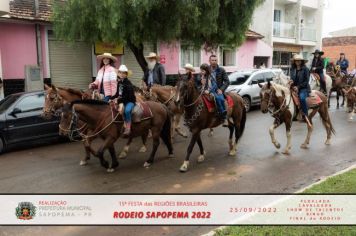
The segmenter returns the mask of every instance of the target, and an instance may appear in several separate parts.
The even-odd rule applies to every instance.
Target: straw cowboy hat
[[[146,56],[144,57],[149,59],[152,58],[156,58],[157,60],[158,57],[156,53],[152,52],[150,52],[148,56]]]
[[[192,65],[188,63],[184,66],[184,69],[188,70],[192,72],[195,72],[195,70],[193,66],[194,65]]]
[[[292,62],[297,61],[304,61],[305,63],[309,61],[308,60],[303,58],[304,57],[300,54],[295,54],[291,60]]]
[[[113,54],[109,53],[104,53],[102,54],[97,56],[98,59],[103,60],[105,58],[107,58],[113,60],[115,63],[117,60],[117,58],[111,55]]]
[[[324,52],[317,49],[316,49],[314,53],[311,54],[319,54],[320,56],[324,55]]]

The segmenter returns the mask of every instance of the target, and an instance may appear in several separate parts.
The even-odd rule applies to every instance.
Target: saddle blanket
[[[215,108],[216,106],[214,97],[209,95],[203,95],[202,97],[205,105],[207,108],[209,112],[215,112]],[[225,106],[227,105],[228,110],[231,110],[234,104],[232,99],[231,96],[227,95],[226,96],[225,102]]]
[[[314,92],[316,91],[312,91],[309,95],[306,100],[307,100],[307,104],[309,108],[313,108],[319,106],[322,102],[322,100],[317,93]],[[295,104],[298,108],[300,106],[300,102],[299,97],[295,92],[292,92],[292,97]]]
[[[152,112],[150,108],[146,102],[137,102],[134,107],[132,111],[132,122],[134,123],[138,123],[144,120],[151,119],[153,116]],[[120,104],[119,107],[119,113],[123,115],[124,113],[124,108],[123,104]]]

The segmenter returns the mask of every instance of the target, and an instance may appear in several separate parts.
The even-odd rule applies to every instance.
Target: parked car
[[[59,137],[59,117],[55,117],[51,119],[47,120],[41,116],[45,99],[45,95],[43,91],[39,91],[35,92],[26,92],[13,94],[0,101],[0,153],[4,151],[9,146],[22,144],[43,139],[48,139],[52,137]]]
[[[252,70],[238,71],[234,72],[229,75],[230,85],[227,89],[227,92],[231,91],[235,91],[243,98],[247,112],[252,108],[250,107],[260,104],[260,88],[258,85],[259,83],[262,84],[268,81],[272,81],[276,75],[273,69],[258,69]]]

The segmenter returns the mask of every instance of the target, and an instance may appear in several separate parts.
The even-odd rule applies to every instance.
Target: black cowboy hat
[[[324,52],[317,49],[316,49],[314,53],[311,54],[319,54],[320,56],[324,55]]]

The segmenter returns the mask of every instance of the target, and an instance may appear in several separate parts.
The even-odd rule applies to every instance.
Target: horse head
[[[76,114],[72,107],[72,104],[68,103],[65,103],[62,108],[61,116],[59,126],[59,134],[65,136],[67,136],[71,134],[76,127],[78,119]]]
[[[192,79],[188,79],[184,78],[180,73],[179,75],[176,86],[176,93],[175,102],[178,107],[185,105],[183,104],[190,101],[189,99],[193,99],[195,91],[195,81]]]
[[[349,110],[350,113],[354,107],[354,106],[356,102],[356,87],[352,87],[348,89],[347,88],[343,88],[342,90],[345,95],[347,102]]]
[[[269,82],[263,85],[259,83],[258,84],[258,85],[261,89],[260,93],[261,103],[261,109],[262,113],[267,113],[269,109],[270,104],[271,106],[270,102],[272,95],[273,91],[272,90],[273,87],[271,83],[268,81]]]
[[[53,85],[50,87],[46,85],[45,86],[45,102],[44,104],[42,116],[47,119],[49,119],[55,114],[58,109],[62,107],[63,103],[63,99],[62,98],[59,94],[58,89]]]

